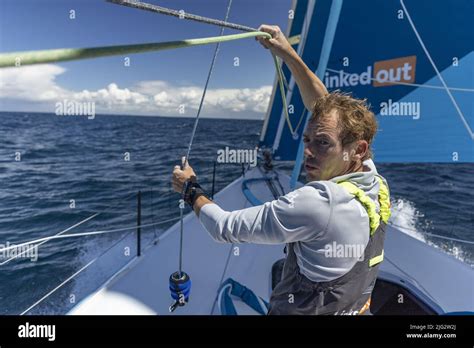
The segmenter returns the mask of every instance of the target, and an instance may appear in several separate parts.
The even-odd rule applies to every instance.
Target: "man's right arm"
[[[263,25],[258,28],[261,31],[267,32],[272,35],[273,39],[266,39],[259,37],[258,40],[264,47],[270,49],[273,53],[282,58],[290,70],[301,93],[304,105],[308,110],[312,110],[315,100],[327,94],[328,92],[321,80],[312,72],[293,48],[278,26]]]
[[[294,78],[302,96],[303,102],[306,108],[312,111],[315,100],[329,93],[322,82],[308,67],[292,48],[293,53],[287,58],[284,61],[290,70]]]

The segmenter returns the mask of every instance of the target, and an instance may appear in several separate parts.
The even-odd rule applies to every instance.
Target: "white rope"
[[[471,128],[469,124],[466,120],[464,115],[460,109],[457,103],[445,81],[433,60],[421,37],[418,32],[406,7],[403,0],[400,0],[400,3],[415,34],[419,42],[419,43],[426,55],[437,75],[447,93],[453,104],[463,124],[468,132],[471,139],[474,140],[474,133]]]
[[[96,213],[91,216],[73,225],[62,231],[58,232],[55,236],[61,235],[66,232],[86,222],[100,214],[101,213]],[[43,241],[37,245],[30,248],[0,263],[0,267],[8,263],[12,260],[17,258],[23,255],[32,249],[46,243],[46,241]],[[0,252],[4,250],[0,249]]]
[[[97,260],[100,256],[94,259],[84,266],[79,270],[69,277],[59,285],[55,288],[49,292],[36,302],[28,308],[19,315],[23,315],[35,307],[40,303],[47,298],[56,291],[63,286],[77,275],[87,268]]]
[[[56,239],[68,238],[85,236],[105,234],[118,232],[128,230],[139,228],[152,226],[177,220],[180,218],[173,218],[171,219],[165,220],[158,222],[141,225],[137,225],[129,227],[121,228],[110,230],[102,230],[72,234],[64,235],[56,235],[42,238],[10,246],[0,249],[0,253],[9,250],[21,247],[26,245],[35,244],[45,241]]]
[[[219,51],[220,46],[220,42],[218,42],[215,48],[213,56],[204,87],[197,113],[192,132],[185,159],[187,162],[189,159],[189,157],[193,143],[199,120],[206,94],[208,87]],[[232,4],[232,0],[229,0],[228,4],[225,18],[224,22],[227,22]],[[223,36],[225,28],[223,25],[219,36]]]
[[[213,72],[219,51],[220,46],[220,42],[218,42],[215,48],[213,56],[204,87],[194,124],[191,136],[186,155],[182,162],[182,169],[184,169],[188,161],[199,121],[200,116],[204,102],[209,83]],[[184,190],[185,186],[183,186],[182,198],[179,203],[180,213],[180,233],[179,256],[179,274],[182,275],[183,253],[183,241],[184,229],[183,220],[184,198]],[[230,12],[232,4],[232,0],[229,0],[226,13],[224,22],[227,22]],[[224,33],[225,27],[223,26],[220,32],[220,38]]]
[[[96,213],[81,221],[69,227],[62,231],[58,232],[55,236],[61,235],[66,232],[102,214],[108,211],[117,206],[117,204],[113,204],[105,209]],[[45,240],[37,245],[33,246],[10,258],[0,263],[0,267],[19,257],[30,251],[31,249],[36,248],[41,245],[47,242],[49,240]],[[131,197],[133,194],[125,197],[123,200],[124,201]],[[6,250],[10,250],[7,248],[2,248],[4,249],[0,249],[0,253]],[[18,245],[13,246],[9,249],[17,248],[20,246]]]

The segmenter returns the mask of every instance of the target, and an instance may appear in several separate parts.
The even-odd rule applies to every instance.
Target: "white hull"
[[[260,245],[242,244],[234,245],[217,243],[210,238],[194,214],[190,213],[184,219],[185,232],[184,236],[183,269],[191,276],[192,286],[190,301],[186,306],[178,308],[173,314],[220,314],[219,308],[215,302],[218,289],[222,281],[230,277],[246,286],[267,301],[271,295],[271,269],[274,262],[284,257],[283,249],[285,245]],[[380,269],[379,279],[384,280],[406,289],[435,313],[474,311],[473,270],[466,264],[390,226],[387,232],[385,247],[385,260]],[[68,314],[157,314],[164,315],[169,314],[168,307],[172,303],[168,287],[168,276],[178,269],[179,222],[164,233],[157,244],[145,251],[141,257],[135,259],[98,290],[76,305]],[[242,192],[242,179],[257,178],[263,176],[256,167],[215,195],[215,201],[226,210],[242,209],[251,206]],[[259,199],[267,201],[274,199],[264,182],[258,182],[250,188]],[[289,192],[289,177],[280,173],[279,178],[285,192]],[[252,310],[238,307],[239,313],[251,314]]]

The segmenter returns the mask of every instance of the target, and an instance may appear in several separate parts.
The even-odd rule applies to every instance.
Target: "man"
[[[369,314],[370,300],[380,262],[383,258],[383,244],[386,223],[390,214],[388,188],[384,179],[378,175],[371,157],[370,145],[376,132],[376,121],[373,113],[369,111],[365,102],[337,92],[328,93],[324,85],[309,69],[293,49],[278,27],[263,25],[258,29],[272,34],[272,39],[259,38],[260,43],[283,59],[291,71],[299,88],[306,108],[313,112],[304,134],[305,154],[305,167],[308,184],[274,201],[242,210],[227,212],[206,197],[196,180],[194,170],[186,163],[183,169],[176,165],[173,174],[173,187],[178,192],[185,192],[185,200],[190,204],[213,239],[220,242],[235,243],[242,242],[268,244],[287,243],[287,254],[281,280],[274,289],[271,297],[269,314]]]

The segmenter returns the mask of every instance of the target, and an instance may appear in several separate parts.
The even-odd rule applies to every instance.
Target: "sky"
[[[195,116],[216,45],[200,46],[166,51],[12,68],[0,69],[0,111],[54,112],[56,103],[65,101],[94,102],[97,113],[155,116]],[[102,0],[0,0],[0,53],[46,49],[88,47],[159,42],[214,36],[220,35],[220,27],[177,18],[112,4]],[[222,43],[209,86],[201,116],[208,117],[254,119],[263,119],[270,99],[275,75],[275,70],[271,54],[252,38]],[[288,12],[291,8],[291,0],[233,0],[229,21],[257,28],[262,24],[279,25],[285,33],[288,22]],[[203,16],[224,20],[228,0],[144,0],[150,3]],[[238,33],[227,28],[223,35]],[[125,66],[125,56],[130,58],[130,66]],[[179,105],[185,105],[184,113],[179,113]],[[75,19],[70,18],[72,9],[75,13]],[[234,66],[236,56],[240,66]]]

